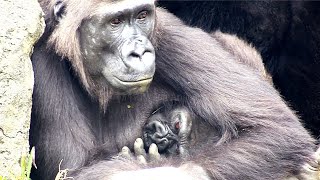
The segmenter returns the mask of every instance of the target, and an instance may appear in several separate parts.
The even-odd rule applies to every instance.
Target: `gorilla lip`
[[[143,79],[132,81],[125,81],[120,79],[116,77],[115,78],[115,79],[125,85],[129,85],[138,84],[150,83],[153,79],[153,77]]]
[[[119,87],[118,91],[119,91],[121,95],[122,93],[129,94],[140,94],[146,91],[151,83],[153,79],[153,77],[145,79],[143,79],[135,81],[123,81],[116,77],[114,77],[114,81],[118,84],[117,86]]]

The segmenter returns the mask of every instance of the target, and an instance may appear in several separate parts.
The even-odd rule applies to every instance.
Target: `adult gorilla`
[[[319,94],[320,88],[320,76],[318,71],[320,68],[320,11],[320,2],[310,1],[239,1],[235,2],[207,1],[175,1],[159,0],[159,4],[166,7],[169,11],[175,14],[190,25],[199,27],[209,32],[219,29],[223,32],[235,34],[253,44],[261,53],[267,70],[273,78],[274,83],[276,87],[284,97],[297,112],[301,116],[306,128],[311,131],[315,137],[320,137],[320,98]]]
[[[119,1],[93,0],[67,0],[63,2],[54,2],[40,1],[46,13],[46,32],[36,46],[32,58],[35,75],[30,140],[31,146],[36,146],[36,162],[38,169],[33,172],[33,179],[53,179],[62,160],[61,169],[71,169],[70,176],[77,180],[129,178],[141,176],[140,180],[153,177],[172,178],[172,173],[179,179],[183,178],[206,179],[280,179],[300,173],[303,165],[312,161],[315,148],[313,140],[300,124],[299,120],[282,100],[277,92],[260,73],[237,61],[238,57],[223,43],[200,30],[187,27],[172,15],[161,9],[155,9],[153,0],[123,0]],[[219,138],[213,137],[208,133],[207,141],[200,142],[200,146],[192,147],[195,153],[186,159],[164,159],[147,167],[131,160],[113,158],[123,146],[133,144],[136,138],[141,137],[142,128],[148,117],[162,102],[179,101],[205,122]],[[156,58],[156,71],[154,62]],[[151,81],[150,88],[146,91]]]

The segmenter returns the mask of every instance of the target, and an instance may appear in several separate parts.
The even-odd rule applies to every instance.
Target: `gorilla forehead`
[[[115,0],[115,1],[108,2],[110,1],[101,1],[101,2],[97,4],[96,9],[94,12],[94,14],[99,15],[99,14],[104,15],[107,13],[108,14],[115,14],[119,12],[132,12],[132,10],[135,10],[140,8],[143,9],[150,7],[150,8],[154,8],[154,0]]]

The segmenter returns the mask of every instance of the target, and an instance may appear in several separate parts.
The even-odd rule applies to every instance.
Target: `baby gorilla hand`
[[[148,153],[146,152],[144,148],[144,144],[141,138],[137,138],[135,142],[134,143],[134,150],[133,154],[127,146],[125,146],[123,147],[120,153],[120,157],[121,157],[132,160],[138,160],[138,162],[142,164],[146,164],[150,162],[155,162],[160,160],[161,159],[160,154],[159,154],[157,145],[153,143],[154,144],[151,144],[148,150]]]

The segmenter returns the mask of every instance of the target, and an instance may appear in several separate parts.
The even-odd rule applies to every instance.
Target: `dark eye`
[[[121,21],[119,18],[115,18],[111,20],[111,24],[114,25],[118,25],[122,22]]]
[[[175,123],[174,126],[176,130],[179,130],[181,127],[181,123],[179,121]]]
[[[137,17],[137,19],[142,20],[143,20],[147,17],[148,13],[147,11],[142,11]]]

